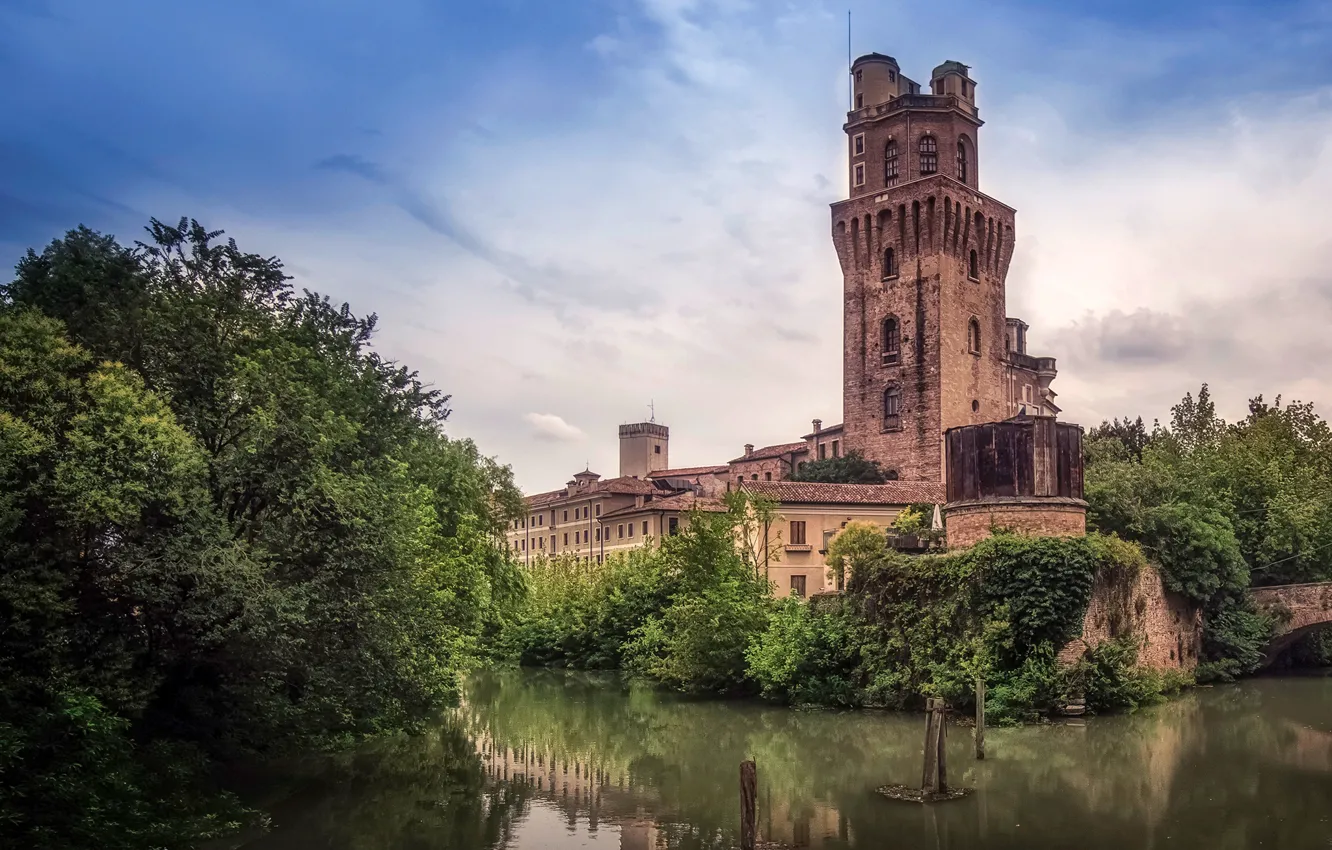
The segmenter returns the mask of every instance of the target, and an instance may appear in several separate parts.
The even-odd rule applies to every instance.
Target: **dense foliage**
[[[1204,605],[1206,663],[1199,669],[1202,677],[1229,677],[1251,671],[1260,661],[1273,624],[1246,600],[1248,586],[1332,580],[1332,432],[1309,404],[1265,404],[1260,396],[1250,401],[1248,417],[1230,425],[1217,416],[1206,384],[1195,397],[1191,393],[1173,408],[1170,424],[1146,429],[1140,420],[1108,422],[1088,433],[1086,483],[1090,522],[1097,528],[1139,542],[1152,560],[1160,564],[1167,586]]]
[[[504,608],[521,591],[521,580],[497,539],[519,499],[506,470],[442,431],[449,399],[368,347],[376,324],[309,292],[295,294],[278,260],[245,253],[192,221],[169,226],[153,221],[147,242],[130,248],[83,228],[20,260],[15,280],[0,288],[0,790],[0,844],[45,847],[184,847],[233,827],[242,812],[202,783],[210,760],[270,755],[408,727],[455,694],[457,674],[498,630]]]
[[[1136,545],[1095,535],[1084,539],[1030,538],[1000,535],[964,552],[910,557],[890,549],[884,530],[852,522],[829,545],[829,562],[849,569],[848,594],[811,600],[772,600],[761,563],[746,559],[733,538],[743,523],[743,509],[724,514],[699,515],[658,551],[645,548],[596,568],[571,561],[548,561],[534,568],[529,601],[511,633],[519,656],[528,663],[624,669],[688,693],[758,693],[769,699],[796,704],[912,708],[931,693],[964,705],[971,699],[976,675],[988,679],[996,721],[1033,717],[1074,696],[1084,696],[1095,710],[1133,708],[1180,684],[1135,668],[1136,644],[1099,650],[1074,668],[1057,665],[1054,654],[1079,633],[1096,574],[1117,569],[1128,578],[1146,563]]]
[[[842,455],[803,463],[797,471],[791,476],[791,480],[803,482],[857,484],[881,484],[889,480],[889,473],[885,472],[877,461],[866,458],[858,452],[852,451]]]

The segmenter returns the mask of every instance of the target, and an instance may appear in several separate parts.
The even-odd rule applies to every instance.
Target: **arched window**
[[[957,171],[959,180],[964,183],[968,182],[969,167],[967,149],[965,140],[959,139],[957,145]]]
[[[968,273],[970,278],[974,280],[979,280],[979,275],[978,256],[977,251],[973,249],[970,251],[969,262],[969,268]]]
[[[895,481],[899,480],[899,474],[897,470],[892,469],[885,471],[884,476],[886,480],[891,481]]]
[[[919,144],[920,164],[920,174],[924,175],[936,173],[938,169],[938,162],[937,143],[933,136],[927,135],[922,137]]]
[[[899,176],[899,164],[897,142],[890,140],[887,144],[885,150],[885,184],[889,187],[897,184]]]
[[[891,365],[900,362],[900,334],[899,323],[896,317],[890,316],[883,321],[882,357],[882,365]]]
[[[968,332],[968,349],[973,354],[980,354],[981,350],[981,331],[979,322],[976,318],[972,318],[969,323]]]
[[[883,257],[883,271],[882,275],[884,279],[891,278],[897,276],[898,270],[896,265],[894,249],[890,247],[885,250]]]
[[[900,389],[895,385],[891,385],[885,389],[883,399],[884,411],[883,430],[895,430],[901,428],[900,405]]]

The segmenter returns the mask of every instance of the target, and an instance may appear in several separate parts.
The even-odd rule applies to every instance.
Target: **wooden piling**
[[[921,790],[926,797],[947,793],[947,777],[945,752],[946,734],[946,725],[944,721],[946,705],[942,699],[931,698],[927,699],[927,720],[923,771]]]
[[[756,796],[757,788],[756,765],[753,760],[742,761],[740,768],[741,820],[741,850],[755,850],[756,842]]]
[[[974,737],[975,755],[976,760],[985,760],[985,711],[986,685],[983,677],[979,675],[976,679],[975,693],[976,707],[975,733]]]

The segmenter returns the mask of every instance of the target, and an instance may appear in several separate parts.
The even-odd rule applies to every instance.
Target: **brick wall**
[[[1166,592],[1158,571],[1149,565],[1130,575],[1108,572],[1098,575],[1084,620],[1082,636],[1069,643],[1060,653],[1060,661],[1071,663],[1081,657],[1088,647],[1093,647],[1104,641],[1130,634],[1142,641],[1138,659],[1139,665],[1157,669],[1192,669],[1197,665],[1201,644],[1202,614],[1200,609],[1181,596]]]
[[[1033,499],[956,503],[945,506],[943,510],[945,522],[947,544],[950,549],[969,547],[990,536],[993,528],[1003,528],[1034,536],[1083,536],[1086,532],[1086,505],[1079,500],[1047,498]]]
[[[898,471],[902,480],[942,480],[942,432],[952,426],[1001,420],[1010,416],[1008,367],[1005,362],[1005,280],[1013,248],[1013,210],[942,174],[833,205],[833,234],[844,276],[844,429],[846,445]],[[900,353],[896,363],[885,364],[883,324],[891,316],[899,323]],[[884,430],[884,390],[892,384],[900,394],[900,427]],[[972,354],[968,329],[973,318],[980,328],[980,352]],[[897,274],[885,278],[885,250],[892,247]],[[978,253],[978,280],[969,278],[970,251]]]

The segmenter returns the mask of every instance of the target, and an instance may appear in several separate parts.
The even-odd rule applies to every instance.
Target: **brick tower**
[[[947,61],[933,70],[929,94],[920,94],[920,85],[903,76],[895,59],[872,52],[852,65],[854,106],[844,127],[849,145],[849,198],[832,205],[833,238],[844,276],[844,423],[846,448],[877,460],[903,480],[940,481],[943,476],[943,432],[950,427],[1003,420],[1019,413],[1052,415],[1057,411],[1049,384],[1055,373],[1054,359],[1026,356],[1024,323],[1005,317],[1005,281],[1014,245],[1014,209],[978,191],[978,136],[981,125],[975,100],[975,83],[962,63]]]

